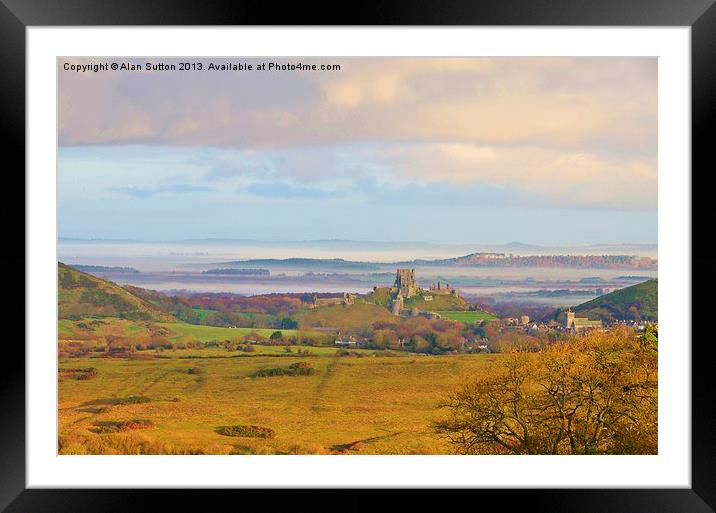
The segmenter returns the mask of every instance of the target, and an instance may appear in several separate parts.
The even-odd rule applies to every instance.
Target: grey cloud
[[[383,142],[413,140],[432,142],[447,141],[495,144],[515,142],[582,151],[616,151],[655,156],[656,132],[656,67],[653,59],[615,58],[546,59],[542,58],[468,59],[340,58],[341,71],[335,74],[238,72],[234,73],[188,73],[177,79],[178,72],[80,75],[60,72],[60,145],[141,143],[199,147],[268,148],[341,144],[357,141]],[[323,62],[327,59],[305,59]]]
[[[169,185],[153,187],[119,187],[109,189],[110,191],[136,198],[147,198],[158,194],[167,193],[179,194],[194,193],[213,192],[215,189],[205,186],[201,186],[186,184],[177,184],[175,185]]]
[[[337,193],[328,192],[318,188],[302,186],[297,186],[284,183],[254,183],[245,189],[247,193],[257,196],[272,198],[300,198],[317,199],[341,195]]]

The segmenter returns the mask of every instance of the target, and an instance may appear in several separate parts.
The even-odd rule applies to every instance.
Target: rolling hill
[[[357,303],[349,306],[344,306],[340,305],[320,307],[314,309],[306,310],[295,315],[301,329],[308,329],[316,327],[330,327],[340,329],[360,328],[370,326],[376,321],[394,322],[397,318],[389,312],[386,308],[374,304],[364,303]]]
[[[258,268],[283,269],[284,268],[333,270],[337,271],[356,270],[378,270],[386,268],[405,267],[537,267],[601,269],[648,269],[655,270],[659,267],[657,260],[650,257],[634,255],[600,254],[544,254],[520,255],[478,252],[455,257],[438,259],[416,259],[400,261],[367,262],[347,260],[340,258],[324,259],[314,258],[256,259],[226,261],[213,264],[230,268],[236,266],[249,269]]]
[[[176,320],[173,316],[162,311],[151,303],[135,295],[116,284],[80,271],[60,262],[58,262],[58,305],[59,319],[69,319],[87,316],[114,317],[135,320],[172,322]]]
[[[627,287],[599,297],[595,299],[579,305],[574,308],[575,312],[591,319],[600,319],[604,321],[623,320],[643,320],[658,321],[658,284],[656,278],[639,284]]]
[[[444,294],[438,295],[422,289],[414,296],[403,301],[406,308],[411,308],[416,307],[421,310],[430,311],[460,311],[467,310],[469,303],[459,296],[451,294]],[[426,301],[426,297],[431,300]]]
[[[346,270],[367,270],[378,269],[379,264],[364,262],[346,260],[339,258],[326,259],[310,258],[296,258],[278,259],[269,258],[265,259],[258,259],[240,260],[221,262],[218,264],[229,266],[240,266],[252,269],[256,267],[289,268],[312,268]]]

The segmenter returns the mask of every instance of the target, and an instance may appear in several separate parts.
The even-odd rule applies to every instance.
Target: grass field
[[[374,304],[364,303],[357,303],[349,306],[338,305],[334,306],[329,306],[306,310],[295,315],[295,319],[298,321],[301,328],[308,329],[312,327],[325,327],[358,328],[366,326],[370,326],[377,321],[394,322],[395,318],[386,308]]]
[[[177,340],[183,336],[192,336],[203,342],[210,340],[231,340],[254,332],[264,337],[268,337],[276,331],[280,331],[285,336],[289,336],[305,334],[306,332],[297,330],[283,329],[279,330],[275,329],[233,328],[219,327],[200,325],[195,325],[179,322],[174,323],[157,323],[158,325],[163,326],[171,330],[175,334],[168,338],[172,341]]]
[[[280,331],[286,337],[295,336],[314,340],[318,343],[326,341],[326,334],[308,330],[237,328],[217,327],[201,325],[194,325],[181,322],[167,322],[145,323],[115,318],[93,319],[88,318],[78,321],[66,319],[58,320],[58,339],[63,340],[77,340],[106,337],[108,335],[135,337],[147,334],[151,326],[159,326],[167,328],[170,332],[168,339],[172,342],[176,342],[183,337],[188,336],[195,337],[199,342],[232,340],[242,337],[250,333],[256,333],[267,338],[276,331]],[[91,326],[90,331],[80,326]]]
[[[428,291],[422,291],[408,299],[405,299],[404,304],[406,308],[411,308],[416,307],[421,310],[436,311],[465,311],[469,305],[465,300],[458,296],[450,294],[434,294]],[[428,301],[423,300],[426,297],[432,297],[432,300]]]
[[[192,307],[192,311],[194,311],[198,316],[201,322],[204,322],[207,316],[211,314],[216,313],[214,311],[207,309],[195,307]]]
[[[301,357],[286,353],[283,347],[256,346],[256,353],[229,352],[219,349],[168,350],[161,353],[143,350],[130,359],[99,357],[74,358],[60,362],[60,369],[84,369],[75,373],[62,371],[61,376],[83,375],[89,367],[98,369],[91,379],[60,379],[59,384],[59,447],[62,454],[172,453],[181,454],[424,454],[450,453],[451,447],[431,431],[431,421],[442,415],[436,406],[448,390],[483,373],[498,359],[500,355],[418,356],[404,353],[391,356],[376,356],[369,350],[351,351],[365,356],[338,357],[333,347],[306,347],[311,356]],[[318,372],[305,376],[251,377],[257,370],[287,366],[299,362],[309,363]],[[254,432],[253,426],[275,433],[271,437],[243,436],[224,436],[221,432]],[[235,431],[226,426],[250,426]]]
[[[438,311],[434,311],[443,317],[443,318],[457,321],[469,324],[473,324],[485,320],[495,320],[497,317],[485,311]]]

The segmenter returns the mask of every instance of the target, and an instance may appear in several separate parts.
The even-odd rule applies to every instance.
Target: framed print
[[[706,338],[692,331],[708,303],[692,296],[692,277],[700,278],[691,235],[706,216],[695,211],[709,188],[692,186],[712,159],[705,135],[714,113],[716,7],[711,2],[591,4],[552,2],[542,8],[493,4],[371,5],[346,20],[316,6],[273,13],[253,5],[128,4],[4,2],[2,12],[4,153],[19,159],[6,173],[25,194],[25,225],[9,222],[7,258],[10,278],[25,289],[26,344],[6,343],[2,505],[9,511],[122,510],[151,494],[172,495],[186,508],[200,507],[207,495],[258,488],[367,489],[377,488],[462,489],[503,498],[516,496],[543,510],[615,511],[712,511],[715,505],[713,419]],[[19,293],[6,293],[7,326],[17,322]]]

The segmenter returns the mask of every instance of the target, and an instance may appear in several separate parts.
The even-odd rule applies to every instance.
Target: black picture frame
[[[100,0],[0,0],[0,146],[3,158],[5,197],[1,204],[8,246],[0,255],[5,285],[13,291],[1,300],[15,311],[25,288],[25,227],[17,212],[25,212],[25,155],[25,28],[33,26],[138,25],[452,25],[691,26],[692,118],[692,234],[707,234],[692,237],[692,273],[711,262],[705,246],[711,233],[705,229],[710,215],[705,210],[709,188],[693,186],[716,167],[708,128],[716,123],[716,0],[536,0],[442,1],[436,0],[342,3],[280,3],[236,1],[125,0],[121,2]],[[529,511],[630,512],[707,512],[716,510],[716,413],[708,337],[700,338],[692,334],[692,356],[692,489],[515,489],[451,492],[451,500],[461,500],[454,494],[478,494],[480,502],[486,499],[524,503]],[[164,509],[206,509],[213,501],[242,494],[242,501],[254,499],[257,491],[201,490],[95,490],[25,489],[25,351],[16,332],[3,343],[0,402],[0,509],[10,512],[45,511],[57,512],[142,510],[153,505],[150,499],[159,493]],[[692,295],[692,319],[708,319],[708,301],[700,302]],[[281,507],[296,499],[271,490],[272,506]],[[336,504],[333,491],[322,491],[321,503]],[[412,499],[423,500],[425,490],[410,491]],[[704,290],[709,284],[699,274],[699,280]],[[357,504],[369,504],[357,497]]]

